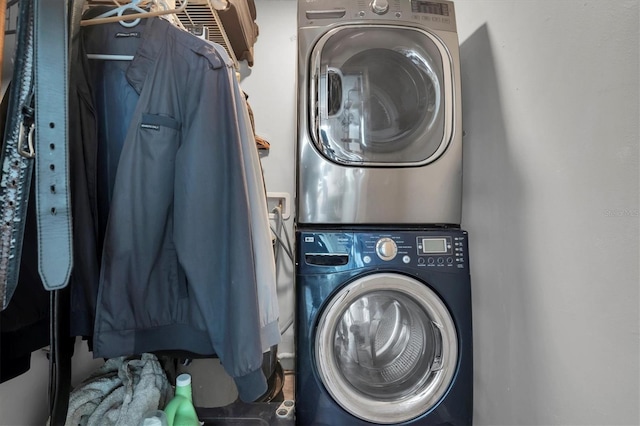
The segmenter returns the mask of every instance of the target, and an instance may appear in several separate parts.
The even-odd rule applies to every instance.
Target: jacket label
[[[149,129],[153,130],[158,131],[160,130],[160,126],[158,125],[143,123],[142,123],[140,127],[144,129]]]
[[[131,32],[127,33],[123,32],[119,32],[115,34],[115,38],[126,38],[133,37],[140,38],[140,32]]]
[[[151,129],[156,130],[160,130],[161,127],[172,129],[179,131],[181,127],[180,122],[167,115],[153,114],[147,113],[143,113],[141,121],[141,128]]]

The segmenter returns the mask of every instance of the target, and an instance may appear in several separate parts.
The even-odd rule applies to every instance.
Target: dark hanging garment
[[[70,61],[69,109],[74,112],[69,115],[69,147],[73,220],[74,266],[70,280],[71,294],[71,335],[89,337],[89,346],[92,346],[100,273],[100,261],[117,167],[123,144],[138,97],[138,93],[128,84],[125,74],[130,62],[89,60],[86,52],[100,51],[108,54],[104,49],[110,48],[122,52],[133,54],[140,34],[139,30],[129,31],[118,23],[108,24],[84,27],[73,41],[73,57]],[[89,18],[110,8],[96,7],[86,12]]]
[[[0,313],[0,383],[12,379],[29,370],[30,366],[31,353],[49,344],[49,293],[44,289],[38,272],[37,243],[37,235],[35,223],[35,204],[33,182],[32,183],[28,204],[20,267],[18,284],[8,307]],[[0,134],[4,134],[4,124],[6,120],[9,88],[0,105]]]
[[[71,41],[76,44],[72,51],[75,57],[70,59],[69,110],[74,112],[69,115],[69,135],[70,183],[73,224],[74,267],[70,280],[71,303],[70,324],[72,336],[92,336],[94,323],[99,276],[99,243],[97,180],[98,147],[97,142],[97,118],[93,103],[93,96],[89,82],[88,65],[81,37]]]
[[[32,185],[28,207],[20,267],[20,274],[17,287],[10,303],[6,309],[0,313],[0,383],[13,378],[27,371],[30,366],[31,353],[49,344],[49,293],[44,289],[38,272],[37,237],[35,222],[35,206],[34,189]]]

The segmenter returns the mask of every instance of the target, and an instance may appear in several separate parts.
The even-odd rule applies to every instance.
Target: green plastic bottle
[[[166,413],[168,426],[201,426],[193,404],[192,398],[191,377],[189,374],[181,374],[176,379],[176,385],[175,396],[167,405],[163,411]]]

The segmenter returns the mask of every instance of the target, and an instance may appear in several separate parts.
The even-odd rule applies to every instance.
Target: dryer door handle
[[[307,19],[311,20],[320,19],[335,19],[344,17],[346,14],[346,9],[342,8],[335,8],[337,9],[321,10],[314,10],[306,11],[305,15]]]
[[[343,107],[343,77],[342,73],[338,68],[328,67],[326,78],[327,83],[326,92],[326,109],[328,117],[338,116],[342,113]]]

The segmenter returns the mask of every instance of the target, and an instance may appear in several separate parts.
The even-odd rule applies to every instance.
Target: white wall
[[[48,386],[49,362],[44,351],[39,350],[32,353],[30,370],[24,374],[1,384],[0,389],[0,426],[41,426],[47,423],[48,415]],[[71,386],[77,386],[102,364],[103,360],[94,360],[88,350],[86,342],[77,339],[74,351],[71,382]]]
[[[573,0],[551,1],[457,0],[456,5],[462,57],[465,143],[463,225],[470,233],[474,313],[475,423],[481,425],[588,425],[639,424],[639,283],[638,66],[638,1],[613,1]],[[268,190],[293,192],[294,188],[296,1],[257,1],[260,30],[254,68],[242,85],[250,95],[258,132],[272,141],[272,152],[263,161]],[[290,310],[290,299],[281,299],[283,312]]]
[[[475,419],[477,424],[590,425],[639,424],[639,368],[638,289],[639,285],[638,218],[639,199],[638,150],[639,138],[638,1],[475,1],[456,1],[463,68],[463,125],[465,130],[463,223],[470,233],[475,330]]]

